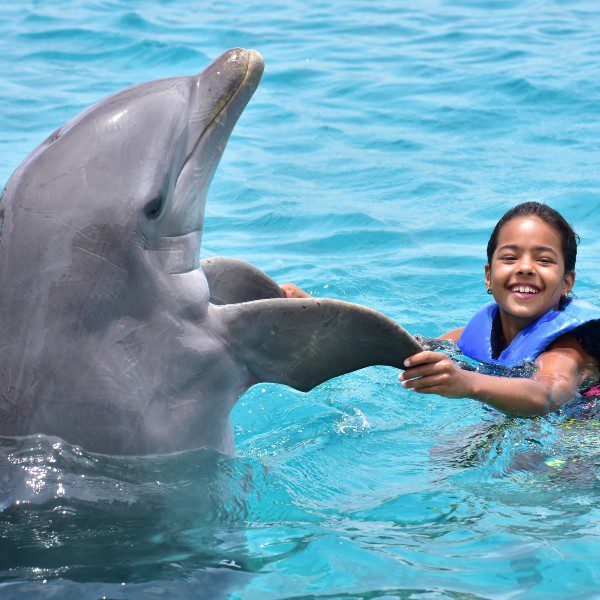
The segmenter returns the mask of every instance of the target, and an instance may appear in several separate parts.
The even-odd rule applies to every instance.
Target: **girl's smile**
[[[516,284],[508,289],[518,298],[531,298],[540,292],[540,289],[530,284]]]
[[[558,308],[562,296],[566,295],[573,287],[575,276],[574,272],[565,273],[565,264],[560,235],[555,229],[537,217],[521,217],[512,219],[503,225],[499,233],[497,246],[492,258],[492,264],[485,267],[485,281],[499,306],[503,329],[508,344],[518,332],[553,308]]]

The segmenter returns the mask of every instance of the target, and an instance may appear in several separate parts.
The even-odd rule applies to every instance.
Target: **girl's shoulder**
[[[445,339],[453,341],[455,343],[457,343],[461,336],[464,330],[464,327],[456,329],[455,329],[440,336],[439,337],[438,339]]]
[[[600,380],[600,361],[598,356],[591,352],[580,340],[582,333],[575,330],[564,334],[555,339],[538,358],[543,360],[549,353],[562,355],[576,362],[579,370],[586,375],[584,379],[588,381],[596,381]]]

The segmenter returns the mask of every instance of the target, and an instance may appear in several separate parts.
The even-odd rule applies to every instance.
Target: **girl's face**
[[[565,265],[560,236],[557,231],[542,220],[533,216],[510,219],[500,230],[491,265],[485,265],[485,282],[503,312],[519,329],[524,327],[536,320],[552,308],[557,308],[562,296],[571,291],[576,277],[574,272],[565,273]]]

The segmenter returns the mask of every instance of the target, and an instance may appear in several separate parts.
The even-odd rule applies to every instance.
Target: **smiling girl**
[[[449,398],[469,397],[483,402],[505,413],[520,416],[544,415],[555,410],[574,396],[581,387],[600,380],[600,310],[585,302],[569,297],[575,281],[575,264],[578,238],[572,228],[558,212],[544,204],[528,201],[508,211],[496,225],[488,243],[485,270],[485,284],[494,301],[478,311],[465,327],[451,331],[440,338],[455,341],[464,355],[481,362],[511,367],[533,361],[538,369],[529,379],[494,376],[463,370],[443,352],[423,351],[405,360],[406,370],[398,376],[402,386],[424,394],[435,394]],[[281,287],[288,297],[302,297],[308,295],[292,283]],[[597,394],[599,389],[587,392]]]

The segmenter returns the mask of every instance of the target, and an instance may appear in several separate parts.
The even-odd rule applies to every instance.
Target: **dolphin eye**
[[[145,213],[147,218],[152,220],[156,219],[160,215],[162,208],[162,198],[160,197],[153,200],[146,205],[145,209]]]

